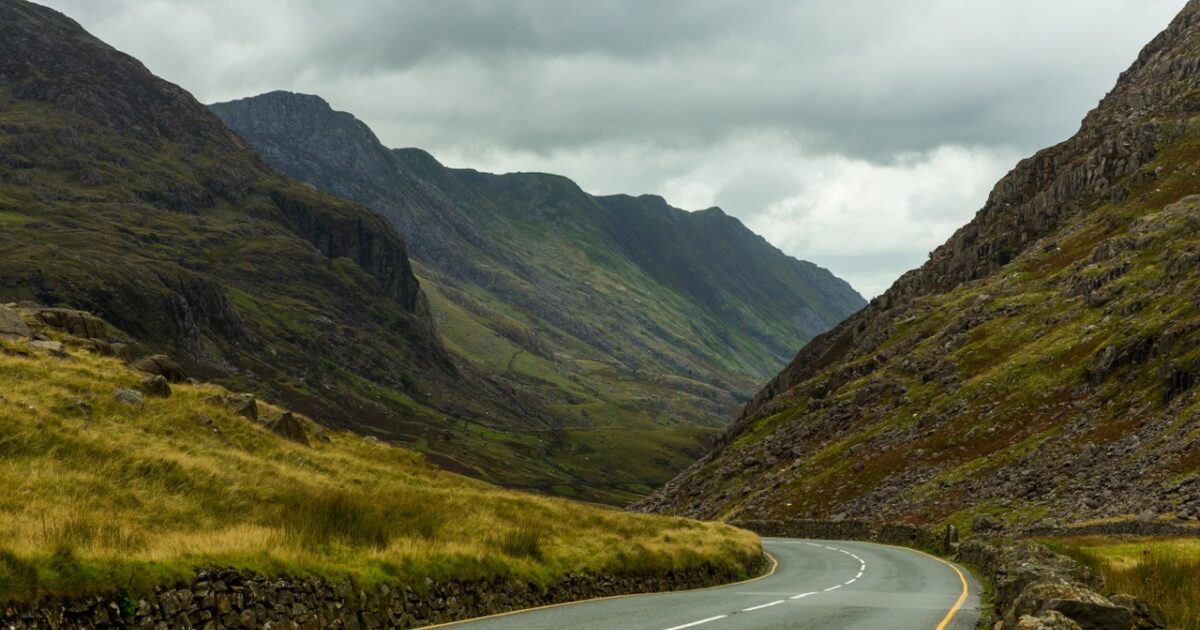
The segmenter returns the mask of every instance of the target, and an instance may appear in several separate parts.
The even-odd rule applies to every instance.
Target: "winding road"
[[[733,585],[683,592],[627,596],[558,605],[436,626],[467,630],[686,630],[776,630],[800,628],[878,630],[972,630],[979,617],[979,586],[965,569],[910,549],[869,543],[766,538],[763,547],[778,562],[773,572],[765,577]]]

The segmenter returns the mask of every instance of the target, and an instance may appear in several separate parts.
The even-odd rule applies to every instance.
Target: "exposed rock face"
[[[288,174],[375,209],[411,236],[414,256],[450,281],[473,283],[495,294],[505,303],[566,330],[601,348],[628,342],[626,326],[590,330],[594,314],[574,303],[574,287],[565,286],[551,296],[537,287],[572,281],[554,273],[564,259],[541,256],[547,239],[529,224],[560,224],[572,230],[574,238],[630,264],[630,272],[644,274],[661,287],[693,300],[715,322],[701,321],[736,344],[735,330],[757,341],[773,359],[759,365],[766,368],[786,359],[796,342],[824,331],[866,303],[848,285],[813,265],[787,257],[716,208],[694,214],[676,210],[657,197],[590,197],[564,178],[536,174],[492,175],[446,168],[421,150],[387,150],[364,124],[345,112],[335,112],[319,97],[281,92],[210,106],[275,167]],[[644,327],[636,312],[623,315],[638,330]],[[733,300],[741,302],[745,309],[717,312]],[[691,339],[666,339],[685,348]],[[757,362],[761,347],[745,360]],[[624,304],[623,309],[638,309],[638,304]]]
[[[107,328],[103,320],[86,312],[60,308],[38,308],[34,309],[24,309],[33,317],[45,325],[62,330],[74,336],[85,339],[108,339]]]
[[[11,338],[28,338],[32,334],[31,330],[19,313],[13,309],[0,305],[0,337]]]
[[[1194,157],[1200,138],[1194,124],[1200,99],[1200,4],[1193,0],[1161,35],[1153,40],[1072,138],[1019,163],[995,188],[975,219],[860,312],[804,347],[792,363],[756,396],[713,451],[639,507],[652,510],[681,509],[692,515],[750,517],[860,517],[881,520],[934,521],[998,506],[1018,520],[1041,509],[1066,520],[1154,511],[1187,519],[1200,517],[1200,499],[1178,485],[1194,479],[1200,462],[1200,405],[1194,385],[1200,381],[1197,255],[1200,245],[1200,165]]]

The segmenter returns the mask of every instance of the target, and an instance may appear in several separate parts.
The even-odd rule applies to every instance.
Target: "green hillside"
[[[610,502],[629,501],[662,484],[699,455],[758,384],[779,369],[801,343],[835,324],[864,303],[848,285],[814,265],[788,257],[717,208],[691,213],[670,207],[660,197],[591,196],[565,177],[535,173],[497,175],[444,167],[423,150],[385,148],[362,122],[313,96],[276,92],[211,107],[280,171],[366,205],[388,217],[406,235],[444,343],[463,364],[493,375],[538,404],[538,414],[549,422],[519,427],[488,416],[469,417],[465,441],[458,430],[404,437],[445,465],[511,485]],[[513,468],[502,465],[509,449],[532,455]],[[529,460],[545,462],[541,469],[527,465]]]
[[[660,575],[672,570],[705,567],[743,575],[760,554],[756,536],[733,528],[675,518],[634,515],[613,509],[518,493],[436,469],[416,453],[296,418],[299,427],[283,434],[269,428],[287,410],[259,402],[251,419],[221,401],[232,394],[214,384],[168,384],[165,398],[146,386],[146,375],[126,368],[120,360],[85,349],[94,343],[38,323],[38,319],[0,305],[0,322],[30,321],[29,337],[0,334],[0,604],[31,601],[46,595],[90,595],[120,591],[133,600],[154,587],[191,579],[197,569],[219,566],[294,577],[352,578],[361,588],[381,584],[421,584],[425,580],[522,580],[546,586],[567,574]],[[37,345],[63,343],[62,350]]]

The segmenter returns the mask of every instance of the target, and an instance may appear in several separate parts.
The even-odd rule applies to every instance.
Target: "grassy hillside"
[[[644,505],[661,511],[680,501],[693,514],[709,516],[850,516],[923,522],[952,521],[967,529],[974,514],[994,512],[1010,522],[1081,519],[1152,512],[1182,519],[1200,519],[1200,303],[1200,125],[1194,105],[1200,92],[1195,51],[1200,49],[1200,4],[1192,1],[1165,33],[1152,42],[1073,138],[1024,161],[999,183],[976,218],[862,312],[802,349],[796,361],[760,393],[714,452]]]
[[[379,211],[406,234],[443,341],[461,365],[490,374],[533,401],[537,421],[520,423],[498,415],[459,416],[466,423],[393,434],[449,467],[509,485],[615,503],[629,502],[664,482],[701,454],[755,386],[785,363],[798,345],[863,305],[861,297],[826,270],[783,254],[717,208],[689,214],[654,196],[592,197],[564,177],[535,173],[496,175],[446,167],[419,149],[387,150],[363,123],[314,96],[275,92],[211,107],[276,169]]]
[[[142,377],[115,360],[72,348],[69,358],[54,358],[24,341],[0,340],[0,601],[31,599],[41,593],[82,593],[118,587],[135,591],[186,577],[196,568],[214,565],[241,567],[272,574],[351,576],[363,583],[502,576],[545,584],[569,571],[633,574],[707,564],[737,568],[760,552],[755,536],[728,527],[673,518],[634,515],[607,508],[510,492],[430,467],[418,453],[310,425],[311,447],[288,441],[210,399],[225,391],[213,385],[174,385],[169,399],[147,397],[143,408],[126,407],[113,397],[118,388],[135,388]],[[282,410],[262,404],[259,416],[273,417]]]
[[[1200,539],[1154,539],[1085,537],[1042,541],[1057,551],[1071,556],[1104,578],[1106,591],[1131,594],[1161,607],[1169,626],[1181,630],[1200,630],[1200,600],[1195,596],[1200,590]]]
[[[14,0],[0,2],[0,299],[92,310],[116,326],[139,354],[166,351],[192,375],[268,397],[328,423],[379,437],[413,442],[451,429],[445,418],[482,418],[506,427],[546,427],[548,415],[537,400],[463,364],[455,365],[442,343],[409,260],[407,246],[389,222],[358,204],[339,199],[274,172],[215,116],[183,90],[152,75],[139,62],[93,38],[65,16],[35,4]],[[525,481],[549,477],[532,456],[515,448],[496,453],[487,470],[528,470]]]

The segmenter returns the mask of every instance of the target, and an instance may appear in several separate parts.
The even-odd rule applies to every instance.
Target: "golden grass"
[[[1200,538],[1118,539],[1099,537],[1081,537],[1049,541],[1053,548],[1074,558],[1105,577],[1105,591],[1128,593],[1148,601],[1162,609],[1167,618],[1169,627],[1184,630],[1200,630]]]
[[[571,570],[632,574],[711,564],[739,571],[761,552],[755,535],[720,524],[625,513],[618,510],[508,491],[430,467],[419,454],[336,432],[329,443],[314,440],[313,448],[292,444],[204,399],[220,389],[209,385],[178,385],[169,399],[148,398],[141,411],[122,406],[112,397],[116,388],[133,386],[139,378],[116,361],[74,350],[68,360],[51,359],[18,342],[0,342],[0,601],[32,597],[43,592],[73,593],[100,588],[143,588],[189,575],[196,567],[219,565],[298,575],[351,576],[365,583],[507,575],[544,584]],[[232,447],[196,419],[200,413],[212,419]],[[261,415],[279,412],[265,405]]]

